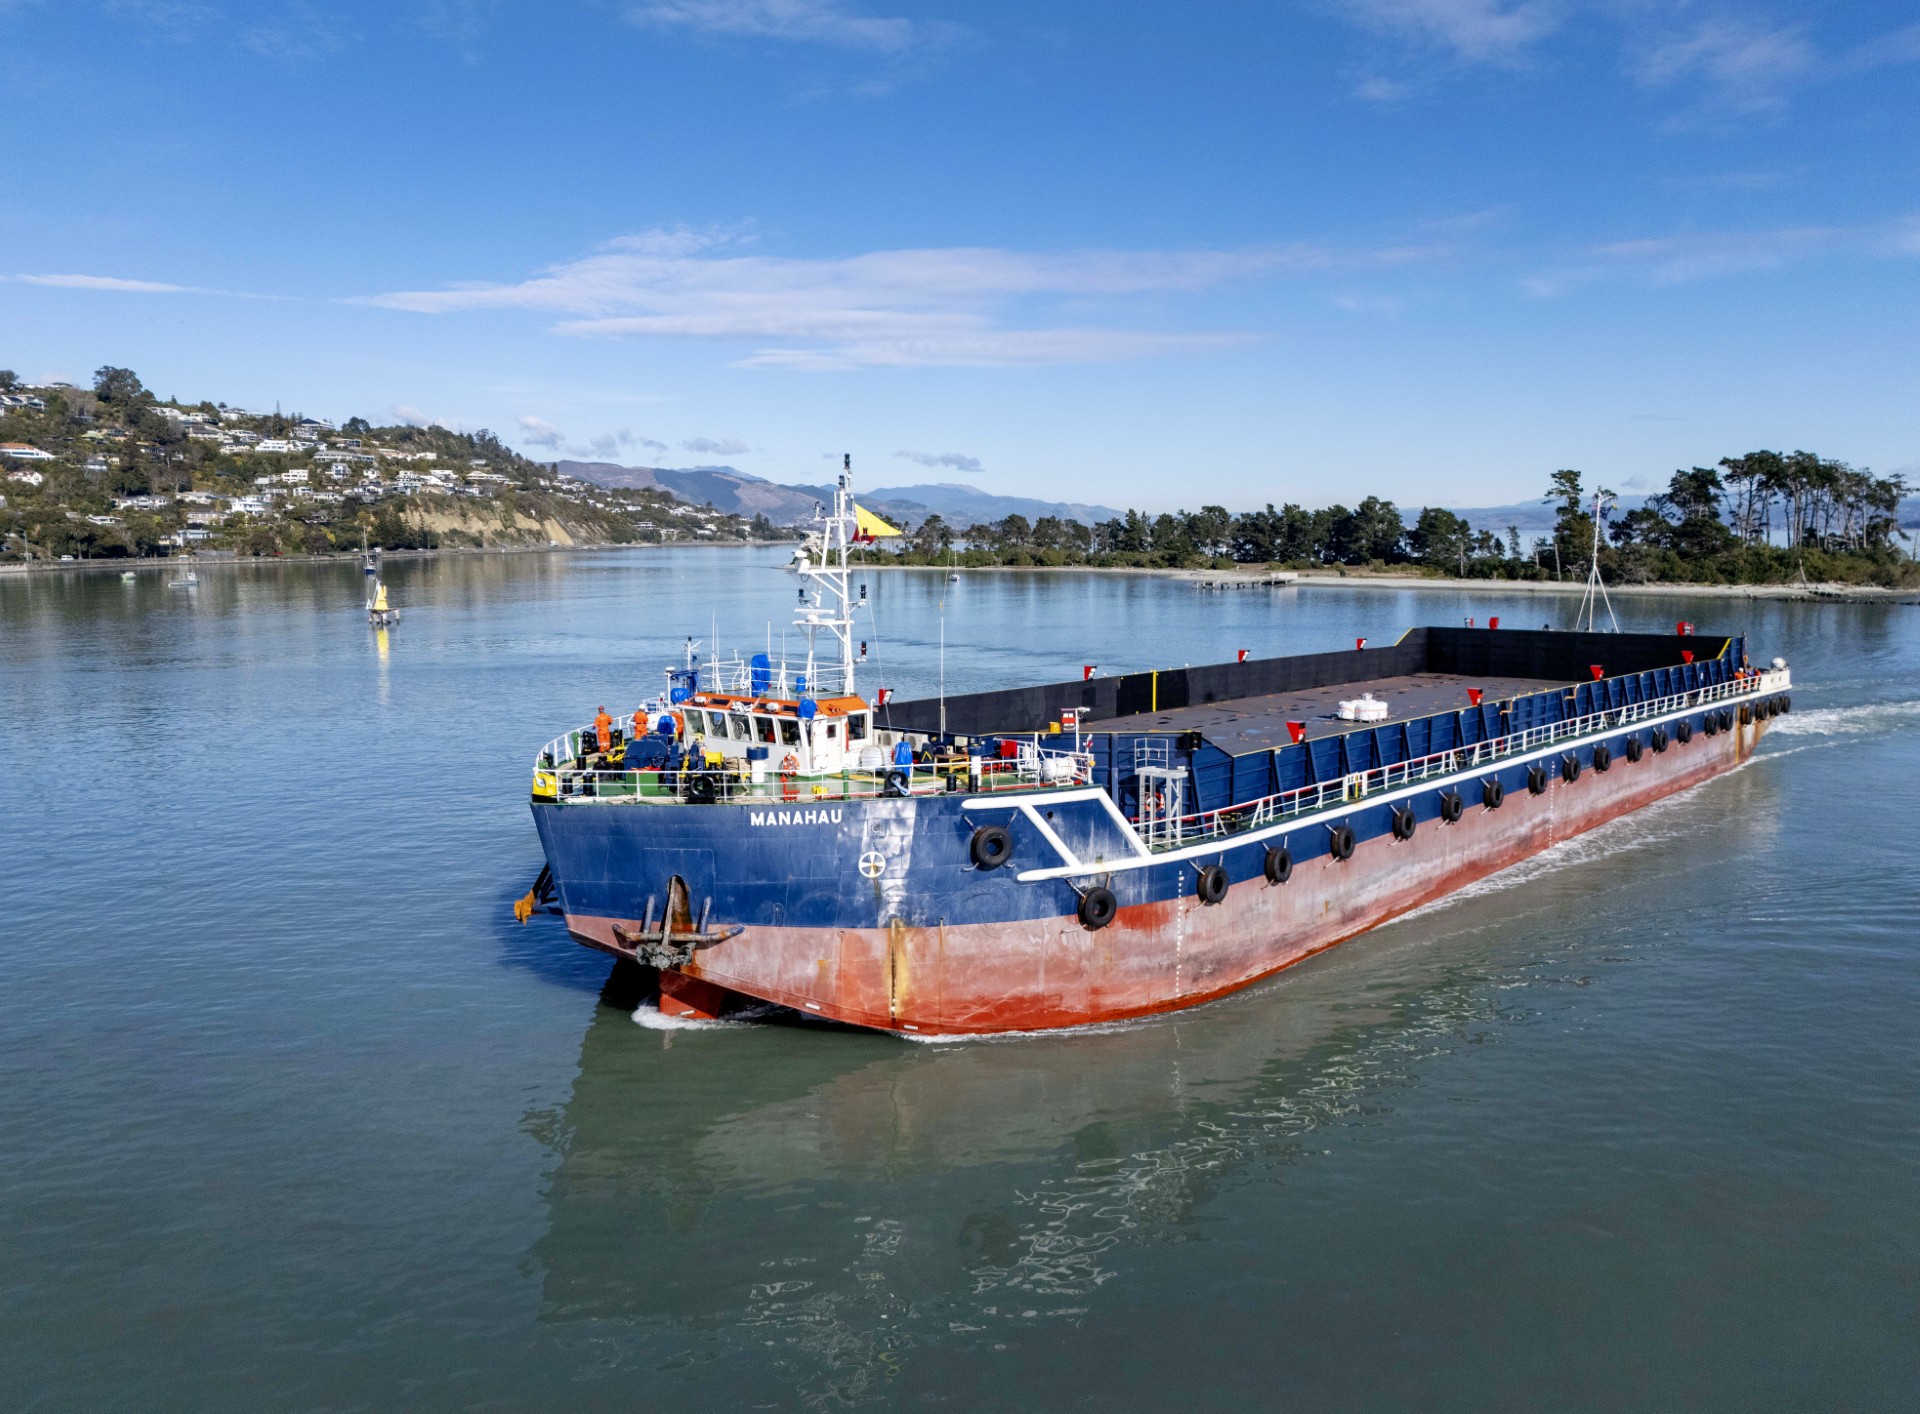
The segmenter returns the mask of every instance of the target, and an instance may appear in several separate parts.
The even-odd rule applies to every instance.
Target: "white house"
[[[20,461],[50,461],[56,459],[54,455],[29,444],[15,443],[0,443],[0,458],[8,458]]]
[[[44,481],[44,477],[40,472],[29,470],[20,470],[9,473],[8,480],[33,486],[40,486]]]

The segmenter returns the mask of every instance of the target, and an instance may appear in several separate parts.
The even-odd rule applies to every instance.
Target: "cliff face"
[[[603,513],[563,499],[521,495],[514,505],[449,497],[419,498],[404,510],[404,518],[414,529],[432,532],[444,545],[501,546],[552,544],[567,546],[582,543],[631,543],[637,538],[634,525],[624,517]]]

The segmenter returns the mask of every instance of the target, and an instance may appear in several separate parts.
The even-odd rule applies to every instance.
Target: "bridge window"
[[[849,714],[847,721],[847,738],[850,743],[865,740],[867,736],[867,715],[863,712]]]
[[[753,722],[757,739],[761,742],[767,744],[772,744],[776,741],[773,719],[766,716],[754,716]]]
[[[800,744],[800,736],[799,723],[795,719],[782,718],[779,722],[782,744],[789,746],[796,746]]]

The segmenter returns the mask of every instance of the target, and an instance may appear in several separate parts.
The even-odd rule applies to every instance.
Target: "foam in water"
[[[655,1002],[649,1001],[641,1004],[632,1014],[633,1022],[647,1029],[661,1031],[724,1030],[741,1029],[781,1013],[784,1009],[770,1003],[762,1003],[721,1019],[676,1016],[662,1013]]]
[[[1801,711],[1797,710],[1775,720],[1769,727],[1769,734],[1786,737],[1813,736],[1848,736],[1901,730],[1920,723],[1920,699]]]

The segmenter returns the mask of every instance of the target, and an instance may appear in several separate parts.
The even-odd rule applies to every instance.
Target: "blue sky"
[[[1619,490],[1652,489],[1675,467],[1761,447],[1803,447],[1886,472],[1919,460],[1920,24],[1911,5],[1521,0],[1272,0],[1260,4],[908,4],[879,0],[0,0],[6,199],[0,203],[0,367],[81,381],[103,362],[133,366],[157,391],[332,416],[406,417],[491,429],[526,452],[669,465],[726,462],[778,480],[814,480],[845,449],[866,485],[961,479],[994,491],[1148,506],[1349,501],[1373,491],[1406,503],[1488,504],[1537,495],[1553,467],[1580,466]]]

